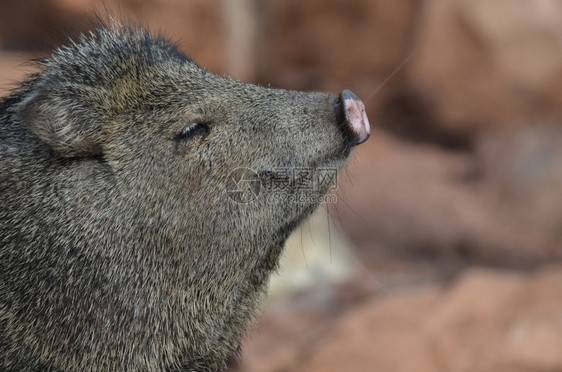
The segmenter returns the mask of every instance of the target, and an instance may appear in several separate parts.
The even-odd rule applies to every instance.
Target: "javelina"
[[[362,102],[348,90],[336,97],[321,93],[306,93],[264,88],[219,77],[196,65],[173,45],[144,31],[114,26],[101,29],[57,50],[20,89],[0,103],[0,202],[0,369],[4,371],[159,370],[213,371],[226,369],[225,360],[239,349],[240,341],[258,310],[270,275],[276,268],[286,237],[318,206],[318,198],[276,204],[268,198],[276,189],[266,185],[287,178],[287,169],[343,168],[352,147],[367,139],[370,131]],[[284,183],[284,195],[325,193],[329,186],[321,184],[312,190],[300,188],[297,176]],[[248,184],[252,198],[239,199],[237,184]],[[242,176],[232,177],[239,169],[245,169]]]

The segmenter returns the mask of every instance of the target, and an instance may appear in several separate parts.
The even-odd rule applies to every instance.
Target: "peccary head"
[[[283,244],[292,230],[317,207],[336,172],[344,166],[352,147],[368,138],[369,128],[363,104],[348,90],[338,96],[271,89],[237,82],[208,72],[180,53],[174,46],[145,32],[105,28],[57,51],[19,93],[5,99],[2,108],[2,131],[8,134],[0,140],[0,188],[4,210],[0,214],[0,367],[9,368],[112,369],[150,369],[221,370],[226,357],[239,348],[239,342],[256,313],[270,273],[276,268]]]

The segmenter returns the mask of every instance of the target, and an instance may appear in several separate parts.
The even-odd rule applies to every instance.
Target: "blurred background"
[[[214,72],[249,82],[289,89],[331,91],[352,90],[365,101],[373,131],[370,141],[359,147],[347,170],[339,177],[337,204],[330,205],[331,223],[325,207],[290,238],[279,276],[272,279],[272,292],[260,321],[247,338],[240,361],[231,363],[233,372],[302,371],[562,371],[562,123],[562,1],[558,0],[221,0],[104,0],[0,0],[0,92],[5,95],[34,68],[26,60],[47,54],[55,46],[91,26],[92,14],[108,10],[119,18],[131,18],[176,41],[196,62]]]

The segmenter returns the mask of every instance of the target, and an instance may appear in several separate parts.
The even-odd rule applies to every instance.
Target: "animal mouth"
[[[308,167],[312,169],[315,169],[324,167],[337,166],[344,163],[347,158],[349,157],[354,146],[350,140],[346,140],[336,151],[324,156],[316,158],[309,162]]]

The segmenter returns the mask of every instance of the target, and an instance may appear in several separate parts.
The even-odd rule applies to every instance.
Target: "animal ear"
[[[95,103],[83,96],[83,92],[75,91],[69,87],[62,84],[43,84],[45,85],[33,88],[29,95],[20,102],[15,109],[22,121],[23,125],[36,135],[39,139],[48,145],[56,152],[65,157],[83,157],[100,155],[102,151],[101,143],[102,117],[100,110],[95,110]]]

